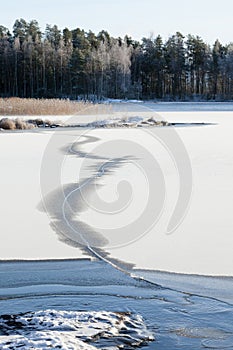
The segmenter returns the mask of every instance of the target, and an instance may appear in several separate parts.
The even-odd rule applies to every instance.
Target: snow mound
[[[108,350],[127,349],[134,349],[146,344],[148,342],[154,340],[153,334],[147,328],[141,316],[127,312],[109,312],[105,311],[94,312],[61,311],[53,310],[43,310],[45,311],[31,312],[15,315],[2,315],[0,318],[1,331],[0,342],[0,349],[40,349],[87,350],[104,349]]]
[[[96,121],[86,124],[80,125],[78,125],[83,127],[100,128],[107,128],[126,127],[135,127],[162,126],[166,126],[170,125],[167,121],[157,120],[152,117],[146,119],[146,118],[141,117],[137,116],[132,116],[134,117],[122,118],[118,118],[103,120]]]

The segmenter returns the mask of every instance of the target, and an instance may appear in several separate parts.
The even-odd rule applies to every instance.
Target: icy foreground
[[[1,349],[27,349],[31,348],[36,349],[49,349],[47,348],[68,350],[75,349],[85,350],[104,349],[132,349],[138,347],[146,342],[154,339],[153,335],[149,332],[141,316],[129,313],[99,312],[85,312],[67,311],[46,310],[16,315],[4,315],[0,317],[1,327],[1,333],[6,335],[0,336],[0,345]]]
[[[156,283],[148,283],[144,280],[132,278],[102,261],[78,260],[66,260],[62,261],[18,262],[0,262],[0,307],[1,339],[0,348],[4,350],[3,341],[9,341],[7,349],[15,349],[19,346],[25,350],[34,349],[45,349],[56,348],[61,340],[60,348],[65,349],[89,349],[113,349],[168,350],[180,350],[208,348],[221,350],[227,348],[232,349],[233,339],[233,302],[232,279],[227,278],[189,277],[187,285],[186,281],[187,277],[183,276],[183,281],[176,280],[176,275],[162,276],[155,273],[143,271],[143,275]],[[164,285],[166,276],[172,283],[169,288],[163,288],[160,284]],[[155,338],[155,342],[146,340],[152,340],[151,332]],[[74,341],[76,348],[72,345]]]

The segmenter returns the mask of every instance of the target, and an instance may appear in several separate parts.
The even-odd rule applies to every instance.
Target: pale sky
[[[1,2],[0,9],[0,25],[4,25],[11,30],[16,19],[23,18],[28,21],[35,18],[38,22],[43,32],[47,24],[57,24],[60,29],[67,27],[70,29],[80,28],[86,31],[92,30],[96,34],[103,29],[108,31],[114,37],[129,35],[134,39],[139,40],[143,37],[149,37],[152,32],[154,36],[161,35],[165,40],[172,34],[179,30],[183,35],[191,34],[201,36],[204,41],[212,45],[217,37],[223,44],[233,42],[233,28],[232,24],[233,16],[233,0],[194,0],[192,1],[184,0],[87,0],[15,0]]]

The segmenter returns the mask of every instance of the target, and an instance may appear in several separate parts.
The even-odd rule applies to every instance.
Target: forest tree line
[[[161,36],[144,38],[139,42],[126,35],[124,38],[114,38],[104,30],[96,35],[92,31],[86,32],[79,28],[72,30],[67,29],[61,30],[55,25],[47,25],[43,34],[37,21],[33,20],[28,22],[23,19],[15,20],[12,33],[5,26],[0,26],[0,97],[16,97],[47,98],[53,97],[75,99],[80,98],[100,100],[104,98],[126,98],[172,100],[190,100],[195,99],[202,100],[233,100],[233,43],[222,45],[217,39],[211,47],[198,36],[189,35],[185,38],[179,31],[164,41]]]

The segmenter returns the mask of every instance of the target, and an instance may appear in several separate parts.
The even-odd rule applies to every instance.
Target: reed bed
[[[88,110],[90,112],[95,112],[98,107],[94,104],[90,102],[73,101],[66,99],[42,99],[24,98],[20,98],[14,97],[12,98],[0,98],[0,115],[5,116],[14,116],[51,115],[72,115],[82,113]]]

